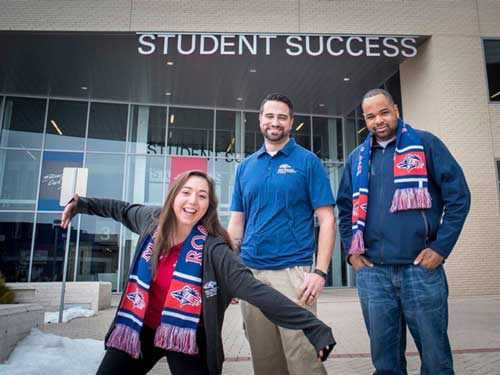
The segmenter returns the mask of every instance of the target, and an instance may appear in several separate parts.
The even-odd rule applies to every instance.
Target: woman
[[[256,306],[274,323],[290,329],[302,329],[315,348],[321,359],[325,360],[335,343],[330,329],[313,315],[273,289],[257,281],[249,270],[244,267],[229,246],[230,238],[219,222],[217,212],[217,200],[212,179],[202,172],[190,171],[179,176],[172,185],[162,208],[150,207],[113,200],[75,197],[66,207],[62,215],[62,227],[66,228],[72,217],[78,213],[110,217],[120,222],[132,231],[140,235],[127,284],[116,314],[105,339],[106,353],[96,374],[145,374],[165,355],[172,374],[220,374],[222,370],[223,352],[221,333],[224,314],[233,297],[244,299]]]

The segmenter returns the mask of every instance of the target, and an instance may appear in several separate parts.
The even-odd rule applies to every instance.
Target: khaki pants
[[[240,301],[243,318],[245,322],[245,332],[251,348],[254,373],[258,375],[324,375],[326,371],[322,363],[317,357],[314,347],[307,339],[302,330],[292,330],[279,327],[269,321],[260,310],[244,301]],[[271,286],[292,300],[298,303],[298,291],[303,281],[305,271],[309,271],[310,267],[294,267],[281,270],[259,270],[251,269],[256,278],[266,284]],[[315,314],[316,306],[303,306]]]

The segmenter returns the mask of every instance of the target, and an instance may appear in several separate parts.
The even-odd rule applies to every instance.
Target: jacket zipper
[[[383,202],[384,192],[384,176],[385,148],[382,149],[381,167],[380,172],[381,180],[381,197],[380,201]],[[385,238],[383,235],[383,231],[381,231],[382,237],[382,244],[380,258],[381,260],[381,264],[384,264],[384,256],[385,242]],[[381,218],[380,223],[382,223],[381,228],[384,228],[383,220],[384,218],[384,214],[383,210],[380,210],[381,214]]]
[[[420,212],[422,216],[424,224],[425,230],[425,239],[424,246],[427,247],[429,242],[429,226],[428,221],[426,217],[425,213],[422,209]]]

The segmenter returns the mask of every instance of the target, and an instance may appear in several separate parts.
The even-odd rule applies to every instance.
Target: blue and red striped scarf
[[[190,354],[197,354],[196,333],[202,310],[202,294],[201,290],[202,280],[203,248],[208,234],[204,226],[196,224],[186,239],[179,254],[168,293],[162,310],[161,323],[155,333],[155,346],[163,349]],[[147,238],[139,256],[130,275],[129,280],[116,316],[115,327],[107,341],[106,345],[126,352],[136,359],[141,356],[140,334],[143,324],[149,298],[149,291],[152,274],[152,262],[153,244],[156,237],[156,232]]]
[[[396,141],[396,147],[393,164],[394,174],[394,193],[390,213],[394,212],[415,209],[425,209],[430,208],[432,203],[428,188],[427,168],[424,150],[419,134],[409,125],[398,119],[398,125]],[[366,251],[363,236],[368,209],[369,183],[369,175],[371,152],[374,140],[370,133],[361,147],[357,162],[353,164],[353,194],[352,229],[353,235],[349,254],[362,254]]]

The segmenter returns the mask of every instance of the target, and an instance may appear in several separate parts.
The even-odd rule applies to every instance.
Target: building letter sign
[[[138,33],[138,45],[137,50],[139,54],[144,55],[158,54],[165,55],[173,54],[188,55],[194,54],[205,55],[226,55],[230,56],[247,55],[271,55],[275,52],[284,53],[292,57],[307,55],[312,57],[323,56],[337,57],[341,56],[390,57],[414,57],[417,53],[417,37],[399,36],[362,36],[318,35],[274,35],[268,34],[256,35],[230,34]]]

